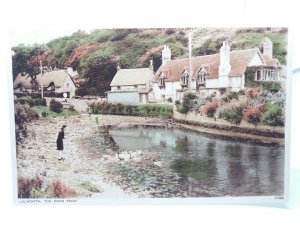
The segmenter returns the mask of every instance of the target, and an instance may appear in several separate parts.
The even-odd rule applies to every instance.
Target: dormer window
[[[197,81],[199,86],[205,86],[206,82],[206,72],[202,70],[198,72],[197,77]]]
[[[186,70],[183,74],[182,72],[181,79],[181,85],[183,86],[187,86],[188,85],[189,75],[187,71]]]
[[[158,83],[159,87],[165,87],[165,80],[166,78],[164,74],[162,73],[159,78],[159,82]]]

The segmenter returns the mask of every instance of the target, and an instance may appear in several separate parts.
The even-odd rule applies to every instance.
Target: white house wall
[[[263,65],[264,64],[261,58],[257,52],[257,55],[256,53],[250,62],[248,66],[256,66]]]
[[[139,104],[140,102],[139,94],[137,91],[125,92],[119,91],[121,92],[116,92],[110,91],[112,92],[107,92],[107,100],[112,103],[132,104]]]
[[[146,88],[146,84],[142,84],[138,85],[134,86],[136,85],[131,85],[115,86],[111,86],[111,91],[124,90],[136,90],[140,88]]]
[[[60,91],[61,93],[68,92],[70,93],[70,97],[71,99],[74,95],[75,97],[75,90],[76,88],[73,82],[69,76],[67,76],[63,83],[61,89],[60,87]],[[56,92],[59,92],[57,89]]]
[[[173,102],[179,99],[176,98],[176,90],[178,89],[182,89],[181,84],[180,86],[180,81],[172,82],[167,82],[169,81],[165,82],[165,86],[164,88],[160,88],[158,85],[158,83],[153,83],[153,90],[154,100],[155,102],[159,102],[163,100],[162,95],[165,95],[165,100],[169,99],[167,98],[172,98]]]
[[[233,89],[231,90],[239,90],[244,88],[244,85],[243,78],[240,76],[236,77],[226,77],[229,79],[224,79],[224,80],[216,78],[217,79],[207,79],[206,82],[206,88],[212,89],[213,88],[225,88],[229,87]]]

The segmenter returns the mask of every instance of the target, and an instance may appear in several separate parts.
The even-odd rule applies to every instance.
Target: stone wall
[[[255,127],[255,126],[246,122],[247,121],[242,121],[240,125],[234,125],[222,119],[217,119],[211,118],[204,116],[202,116],[198,113],[191,112],[186,114],[184,114],[177,112],[176,107],[177,106],[174,106],[173,113],[173,117],[175,121],[186,124],[198,126],[207,128],[211,128],[220,130],[245,133],[253,135],[258,135],[267,137],[282,138],[284,137],[284,127],[274,127],[263,125],[259,125]]]

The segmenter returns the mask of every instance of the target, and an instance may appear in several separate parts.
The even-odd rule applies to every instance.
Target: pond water
[[[166,166],[164,169],[167,173],[172,173],[177,174],[180,178],[178,184],[187,194],[188,197],[201,196],[201,190],[207,190],[210,196],[252,196],[283,195],[284,167],[284,147],[263,146],[255,144],[221,139],[214,137],[205,135],[195,132],[178,129],[173,129],[146,127],[114,129],[109,130],[110,141],[121,150],[142,150],[153,151]]]

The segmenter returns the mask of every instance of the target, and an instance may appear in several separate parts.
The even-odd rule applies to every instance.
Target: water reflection
[[[212,190],[217,195],[236,195],[240,196],[263,195],[281,195],[283,191],[284,152],[282,147],[271,147],[263,146],[247,143],[239,143],[229,140],[223,140],[213,137],[206,136],[195,132],[188,132],[177,129],[151,128],[129,128],[118,130],[110,130],[109,133],[120,150],[128,150],[145,149],[159,152],[162,161],[168,162],[169,170],[180,176],[180,188],[185,191],[188,196],[200,196],[203,190]]]

